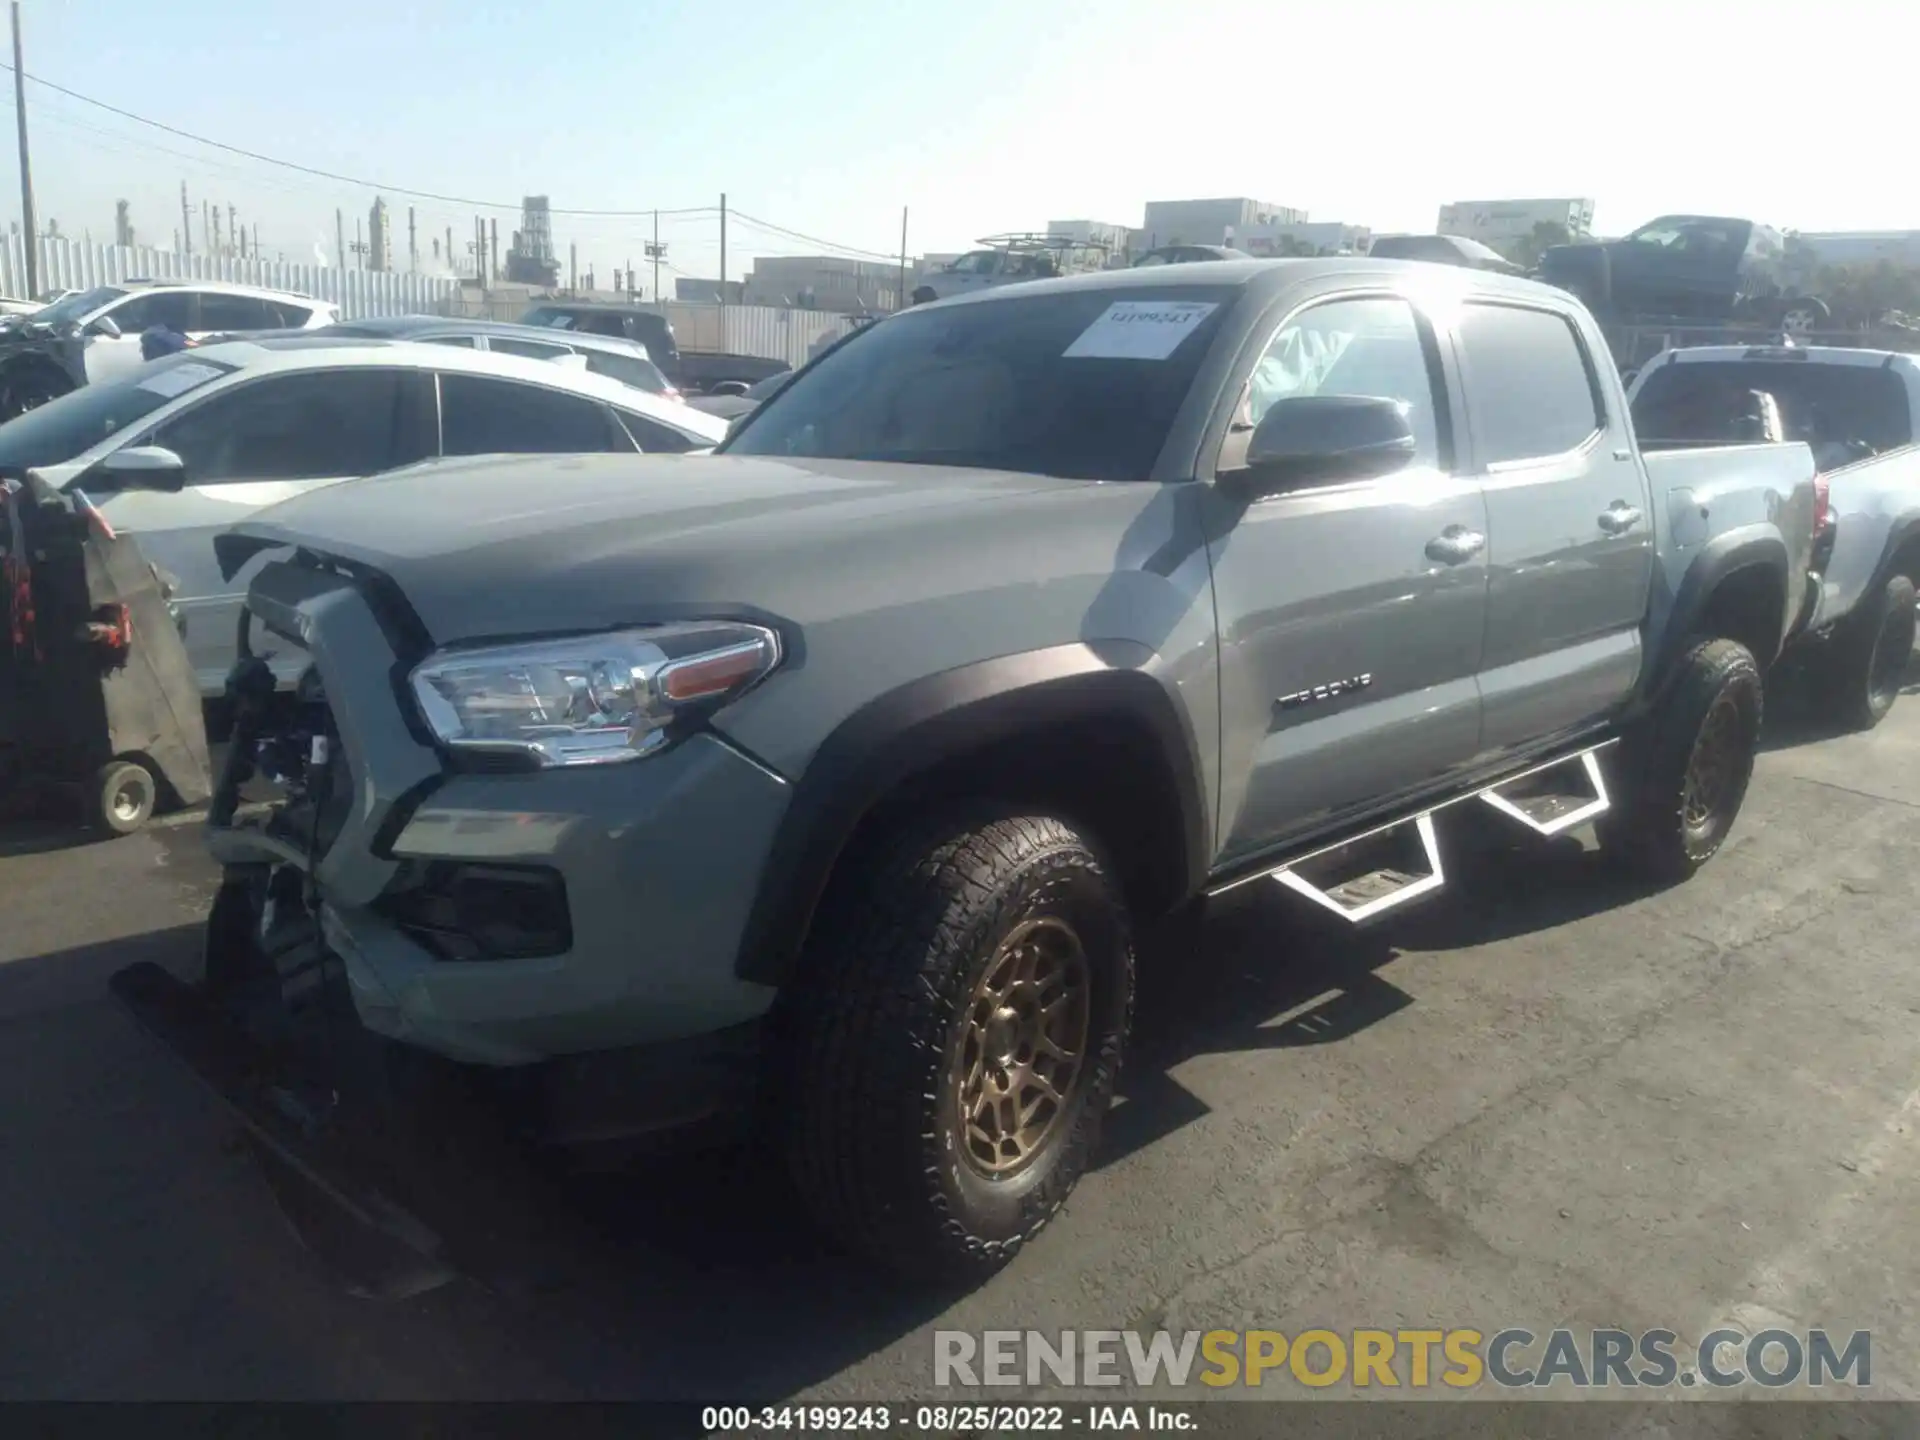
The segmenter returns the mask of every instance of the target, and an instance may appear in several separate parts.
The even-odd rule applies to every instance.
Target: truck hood
[[[746,456],[555,456],[436,460],[385,475],[332,485],[270,507],[217,538],[215,547],[228,578],[262,550],[292,546],[375,570],[395,583],[436,643],[597,628],[679,615],[778,607],[783,595],[804,592],[815,605],[833,594],[842,613],[860,607],[863,589],[900,596],[924,589],[928,567],[979,577],[983,554],[1036,544],[1051,526],[1022,517],[1031,509],[1081,511],[1076,529],[1090,520],[1072,498],[1131,492],[1134,499],[1115,508],[1113,528],[1092,523],[1108,554],[1152,486],[1108,485],[1002,472],[862,462],[805,462]]]

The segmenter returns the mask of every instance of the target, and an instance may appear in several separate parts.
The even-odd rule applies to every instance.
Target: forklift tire
[[[1618,747],[1614,808],[1595,824],[1602,852],[1631,871],[1658,883],[1676,883],[1690,877],[1722,848],[1744,802],[1757,752],[1763,712],[1763,690],[1759,667],[1747,647],[1728,639],[1703,639],[1693,644],[1678,664],[1651,715]]]
[[[133,761],[112,761],[97,772],[87,798],[87,820],[90,827],[115,835],[129,835],[141,829],[154,813],[159,788],[154,776],[143,766]]]
[[[1890,713],[1905,683],[1916,638],[1916,589],[1914,581],[1904,574],[1890,576],[1877,595],[1866,602],[1842,634],[1835,637],[1826,665],[1813,676],[1816,696],[1834,721],[1853,731],[1872,730]]]

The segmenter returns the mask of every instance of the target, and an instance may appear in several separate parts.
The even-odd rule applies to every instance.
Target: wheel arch
[[[1771,528],[1733,530],[1707,542],[1689,565],[1677,593],[1646,678],[1646,691],[1659,688],[1697,634],[1710,633],[1741,642],[1753,653],[1763,672],[1778,658],[1788,636],[1788,587],[1791,565],[1786,541]]]
[[[892,819],[946,800],[970,798],[1064,803],[1070,817],[1088,823],[1115,864],[1130,901],[1152,908],[1172,905],[1203,888],[1210,851],[1198,749],[1184,708],[1162,679],[1077,643],[975,663],[908,683],[865,704],[827,737],[803,772],[765,863],[734,968],[742,978],[777,985],[792,971],[828,885],[857,838]]]

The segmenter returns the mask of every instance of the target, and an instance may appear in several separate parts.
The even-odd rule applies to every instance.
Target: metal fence
[[[519,318],[534,297],[521,288],[490,292],[452,278],[206,255],[187,256],[161,249],[91,244],[45,236],[39,241],[38,288],[42,293],[61,288],[79,290],[136,279],[224,281],[292,292],[337,304],[344,319],[412,313],[512,321]],[[846,316],[815,310],[671,301],[650,308],[665,311],[682,350],[747,355],[804,365],[822,335],[838,335],[846,326]],[[24,237],[13,233],[0,242],[0,295],[28,299]]]
[[[442,313],[459,284],[450,278],[204,255],[185,256],[152,248],[88,244],[44,236],[39,243],[38,285],[42,292],[59,288],[82,289],[134,279],[222,281],[300,293],[338,305],[344,319],[410,313]],[[0,294],[27,299],[25,237],[13,233],[0,246]]]

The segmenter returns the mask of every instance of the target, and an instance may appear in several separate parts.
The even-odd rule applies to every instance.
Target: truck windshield
[[[175,398],[229,373],[235,368],[189,353],[158,360],[119,380],[85,386],[0,425],[0,473],[18,476],[27,468],[59,464],[76,458],[100,443],[117,436]]]
[[[1913,443],[1913,422],[1902,377],[1877,365],[1823,364],[1808,360],[1731,360],[1670,363],[1651,370],[1634,399],[1631,413],[1637,434],[1647,442],[1668,445],[1714,445],[1737,443],[1743,438],[1737,423],[1754,391],[1773,394],[1778,404],[1787,440],[1808,443],[1822,471]]]
[[[988,468],[1071,478],[1116,481],[1147,479],[1226,312],[1238,293],[1237,288],[1165,285],[1031,295],[904,312],[856,337],[802,370],[723,447],[725,453]]]

